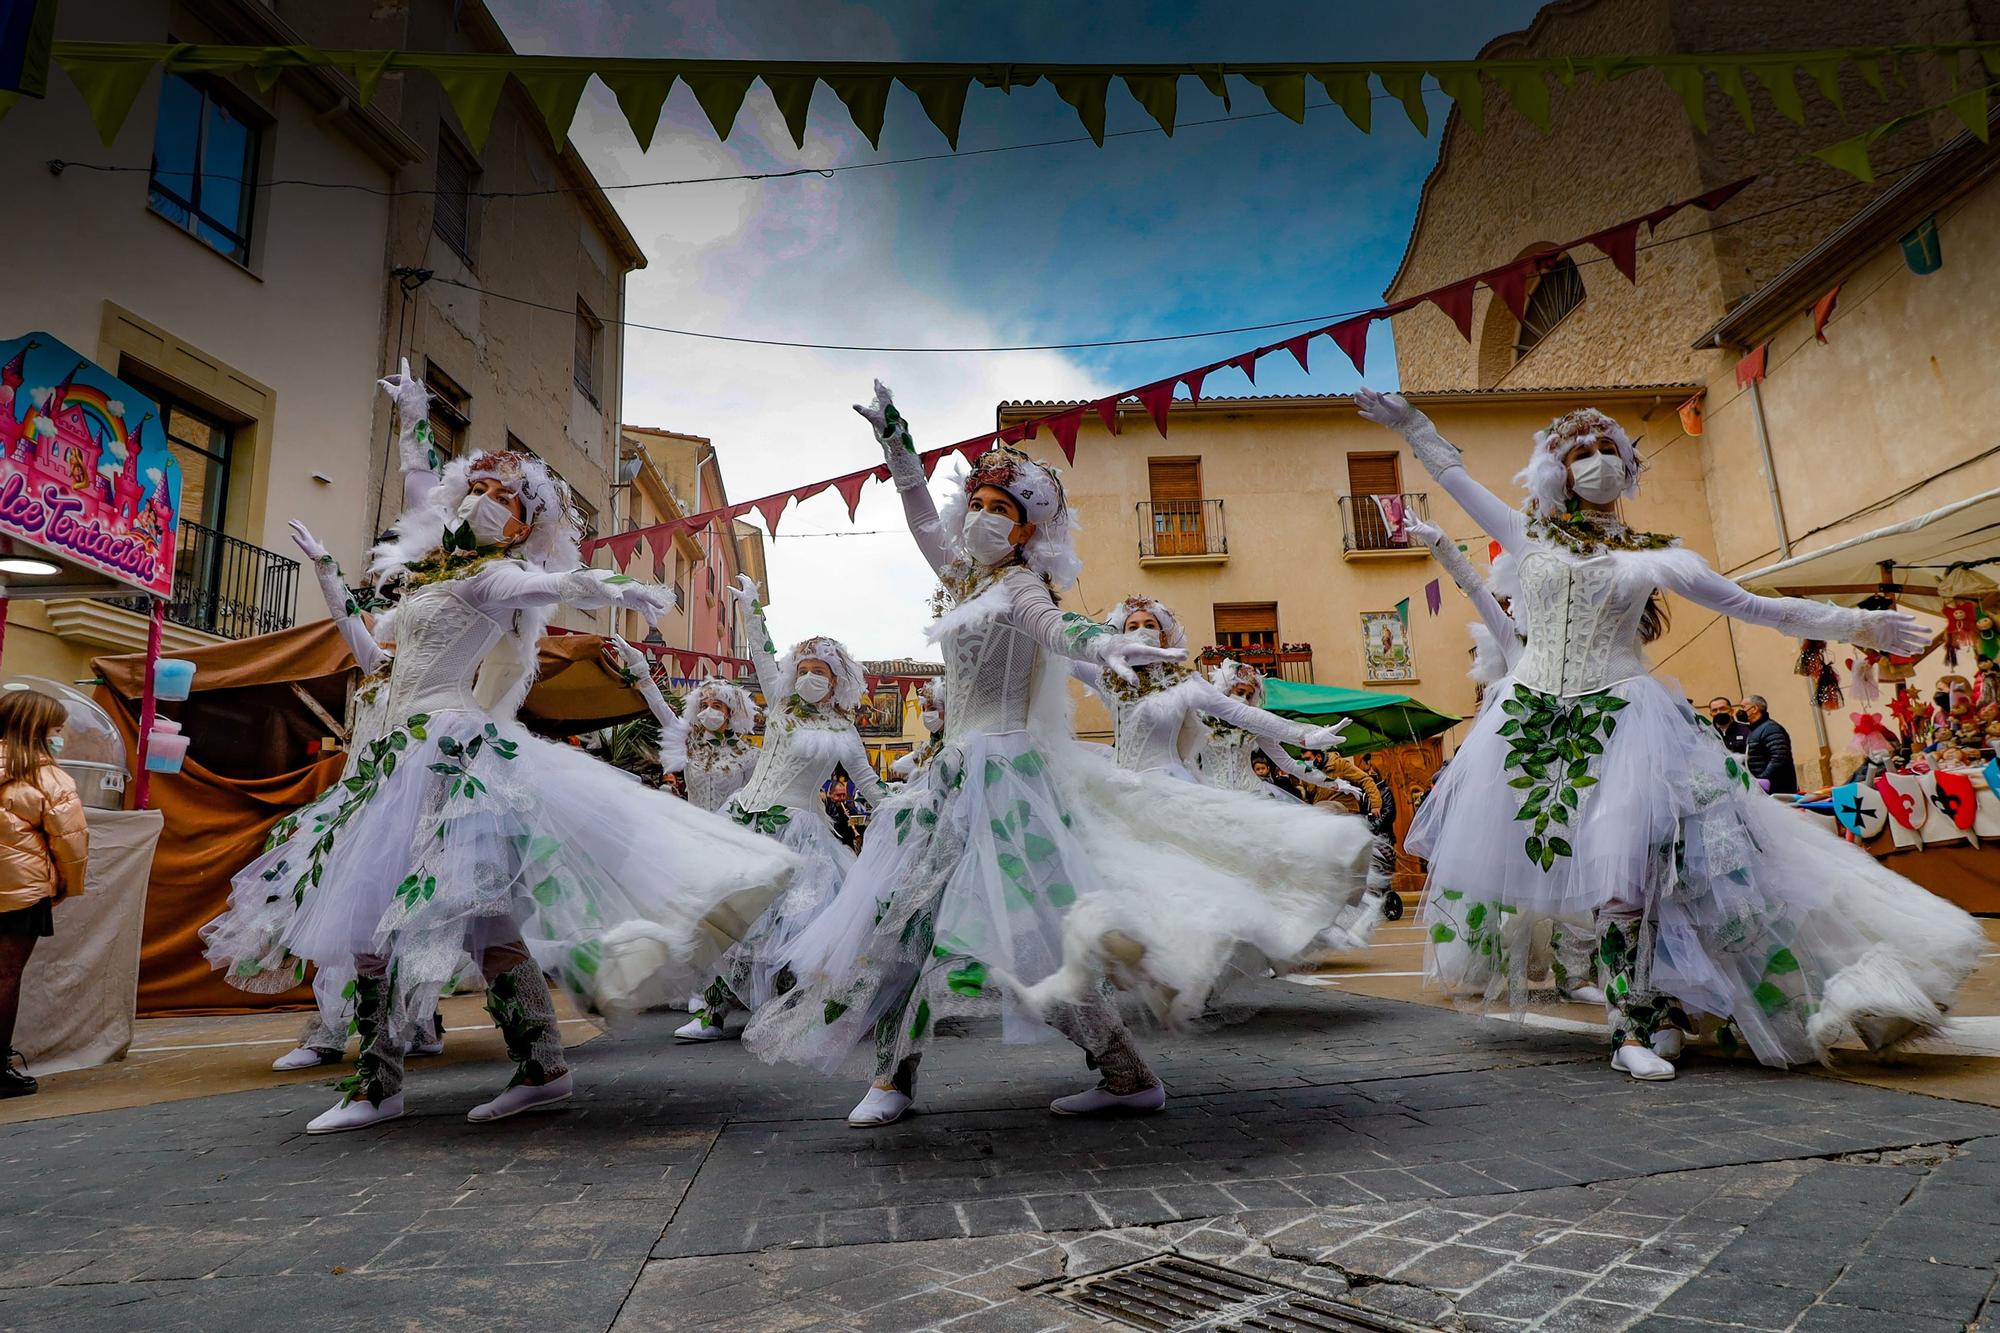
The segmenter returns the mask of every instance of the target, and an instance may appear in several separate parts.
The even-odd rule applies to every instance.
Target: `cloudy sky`
[[[1373,135],[1360,135],[1332,108],[1310,111],[1303,127],[1270,114],[1205,126],[1187,122],[1269,110],[1260,92],[1239,83],[1228,114],[1192,80],[1182,80],[1179,130],[994,153],[974,151],[1078,137],[1077,118],[1046,84],[1011,94],[973,88],[956,157],[787,179],[613,191],[614,201],[651,261],[629,281],[626,319],[638,323],[790,341],[953,348],[1097,341],[1313,318],[1376,304],[1398,260],[1436,141],[1419,138],[1394,103],[1378,103]],[[1104,0],[1085,6],[1070,0],[675,0],[644,4],[488,0],[518,49],[529,52],[791,59],[1257,60],[1461,57],[1533,16],[1532,0],[1433,0],[1396,6],[1304,0]],[[1000,399],[1084,397],[1147,380],[1267,340],[1271,334],[1079,351],[900,353],[805,350],[721,343],[632,329],[626,344],[624,419],[714,438],[732,499],[744,499],[880,461],[867,427],[850,411],[878,376],[893,387],[922,448],[989,431]],[[770,547],[772,624],[779,641],[832,633],[863,657],[932,656],[921,634],[932,578],[903,530],[893,491],[871,486],[852,525],[832,492],[787,512]],[[819,88],[804,150],[795,149],[765,91],[753,88],[730,139],[719,144],[686,87],[675,88],[650,152],[641,154],[609,92],[593,84],[571,138],[605,184],[867,163],[943,152],[943,142],[906,91],[894,91],[879,151],[866,145],[831,92]],[[1338,391],[1354,384],[1351,366],[1322,345],[1310,380],[1283,358],[1260,365],[1260,391]],[[1112,87],[1109,130],[1152,126],[1120,86]],[[1387,326],[1377,325],[1370,366],[1393,366]]]

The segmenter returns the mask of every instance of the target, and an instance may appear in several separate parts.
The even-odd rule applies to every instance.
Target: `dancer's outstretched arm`
[[[1676,550],[1671,558],[1658,561],[1658,585],[1702,606],[1741,621],[1777,630],[1791,637],[1847,643],[1899,656],[1920,653],[1929,647],[1933,636],[1916,617],[1904,611],[1849,608],[1803,598],[1758,596],[1716,573],[1691,551]]]
[[[1184,661],[1185,651],[1144,643],[1135,636],[1117,632],[1085,615],[1060,609],[1042,578],[1020,567],[1003,580],[1015,624],[1052,653],[1102,668],[1129,680],[1135,679],[1135,668],[1161,662]]]
[[[398,442],[399,464],[403,486],[403,512],[407,513],[421,505],[438,482],[444,460],[435,447],[428,418],[430,396],[425,385],[411,373],[409,362],[406,357],[401,360],[400,371],[377,381],[378,388],[389,395],[396,408],[399,420]]]
[[[1303,764],[1289,755],[1280,743],[1259,741],[1257,749],[1275,768],[1304,783],[1353,798],[1358,802],[1365,804],[1367,795],[1357,785],[1332,777],[1317,769]]]
[[[865,746],[856,730],[850,727],[841,737],[845,754],[841,763],[849,777],[854,793],[872,806],[886,799],[888,795],[868,757]]]
[[[941,527],[936,507],[906,422],[894,406],[891,389],[876,380],[873,401],[869,406],[855,405],[855,411],[870,422],[893,481],[902,498],[908,525],[922,553],[935,571],[940,573],[956,554]]]
[[[1464,467],[1462,453],[1439,434],[1430,419],[1398,394],[1380,394],[1364,387],[1356,389],[1354,397],[1361,416],[1402,434],[1417,460],[1455,501],[1506,550],[1518,551],[1525,542],[1525,516],[1471,477]]]
[[[765,618],[763,604],[758,600],[756,582],[747,574],[739,574],[736,584],[730,585],[729,592],[748,621],[749,652],[768,710],[777,710],[783,702],[778,695],[780,677],[779,660]]]
[[[1223,691],[1204,679],[1198,688],[1197,708],[1203,713],[1271,742],[1283,742],[1314,749],[1332,749],[1339,745],[1346,723],[1317,727],[1302,724],[1255,706]]]
[[[463,595],[482,611],[503,610],[510,611],[565,606],[581,610],[596,610],[614,606],[636,611],[651,624],[673,607],[671,591],[613,571],[581,567],[563,573],[535,569],[518,560],[499,560],[485,566],[461,584]]]
[[[645,654],[617,634],[608,637],[607,646],[628,685],[640,695],[661,729],[660,761],[664,772],[678,772],[686,767],[685,741],[687,725],[663,696],[652,676],[651,663]]]
[[[1484,625],[1504,654],[1518,641],[1518,626],[1492,593],[1486,581],[1474,569],[1464,553],[1436,526],[1421,519],[1410,524],[1410,531],[1430,548],[1438,561],[1470,600]]]
[[[295,543],[311,562],[317,582],[335,626],[364,676],[375,675],[389,660],[390,655],[373,637],[343,581],[337,563],[302,522],[292,521],[289,525]]]

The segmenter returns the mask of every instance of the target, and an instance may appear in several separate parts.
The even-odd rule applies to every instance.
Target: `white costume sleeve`
[[[849,777],[855,795],[868,802],[871,806],[880,804],[888,795],[867,755],[865,746],[856,730],[850,727],[841,737],[849,756],[841,762]]]
[[[1203,713],[1270,741],[1310,746],[1321,729],[1304,725],[1254,706],[1219,689],[1204,678],[1190,677],[1198,682],[1195,707]]]
[[[1014,623],[1046,650],[1090,667],[1090,674],[1071,668],[1087,685],[1104,663],[1103,649],[1112,642],[1122,642],[1126,637],[1088,616],[1060,609],[1043,579],[1023,567],[1006,573],[1002,584],[1008,597]]]
[[[864,411],[882,451],[893,482],[901,496],[908,526],[920,549],[934,571],[940,572],[955,556],[943,533],[933,497],[905,420],[897,413],[888,399],[887,390],[877,384],[878,406],[874,411]]]
[[[373,675],[389,661],[390,655],[377,641],[366,625],[341,578],[339,567],[329,554],[313,559],[314,573],[334,624],[363,675]]]
[[[781,675],[779,663],[760,600],[753,598],[748,601],[747,612],[750,619],[749,630],[749,654],[768,709],[777,709],[781,703],[778,690]]]
[[[1471,477],[1464,467],[1462,452],[1442,437],[1428,417],[1397,394],[1378,395],[1362,389],[1355,396],[1364,416],[1397,431],[1409,444],[1416,459],[1454,500],[1507,551],[1518,551],[1525,546],[1525,517]]]
[[[1472,603],[1482,622],[1499,646],[1503,656],[1512,659],[1518,639],[1518,627],[1509,614],[1500,606],[1487,584],[1456,544],[1440,532],[1438,540],[1427,543],[1439,562]]]
[[[1843,607],[1804,598],[1758,596],[1714,572],[1697,554],[1681,549],[1659,561],[1656,577],[1659,586],[1709,609],[1750,624],[1766,627],[1796,638],[1850,643],[1867,648],[1884,647],[1877,635],[1907,621],[1902,614]]]
[[[460,595],[483,612],[507,612],[563,606],[581,610],[594,610],[617,606],[656,616],[669,609],[670,599],[660,588],[611,571],[583,567],[561,573],[533,569],[519,560],[500,560],[486,566],[459,585]]]

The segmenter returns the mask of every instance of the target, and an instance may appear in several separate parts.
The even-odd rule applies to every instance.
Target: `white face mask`
[[[57,733],[50,736],[48,742],[48,749],[53,756],[59,756],[63,753],[65,746],[65,740],[63,735]]]
[[[826,677],[816,674],[801,674],[796,681],[795,692],[808,703],[817,704],[825,699],[831,690],[831,684]]]
[[[1158,647],[1162,645],[1162,636],[1160,630],[1149,627],[1131,631],[1132,635],[1140,642],[1149,646]]]
[[[1617,499],[1625,491],[1627,483],[1626,467],[1622,459],[1614,454],[1597,453],[1584,456],[1569,465],[1571,488],[1579,499],[1592,504],[1607,504]]]
[[[475,539],[481,546],[498,545],[505,541],[509,524],[517,521],[511,510],[486,495],[468,495],[458,508],[458,517],[461,522],[468,524]]]
[[[943,719],[941,713],[935,710],[925,710],[920,715],[923,726],[929,731],[935,733],[941,729]]]
[[[997,565],[1010,558],[1016,548],[1010,536],[1016,524],[1004,515],[988,511],[967,513],[962,530],[961,544],[968,556],[981,566]]]
[[[726,715],[722,709],[712,706],[701,709],[697,714],[696,720],[701,727],[708,730],[717,730],[721,729],[726,719]]]

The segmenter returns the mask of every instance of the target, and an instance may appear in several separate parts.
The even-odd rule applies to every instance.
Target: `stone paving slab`
[[[1053,1120],[1044,1102],[1088,1080],[1065,1044],[1002,1049],[975,1025],[935,1044],[915,1119],[881,1132],[844,1126],[861,1080],[823,1080],[761,1065],[732,1044],[677,1048],[666,1039],[678,1016],[646,1016],[577,1052],[578,1096],[565,1111],[480,1127],[462,1115],[506,1078],[504,1066],[414,1070],[410,1117],[372,1131],[314,1139],[301,1132],[332,1094],[296,1086],[21,1124],[0,1130],[0,1328],[567,1328],[916,1329],[1106,1328],[1049,1296],[1050,1285],[1171,1250],[1229,1262],[1293,1286],[1464,1329],[1703,1327],[1718,1314],[1765,1329],[1899,1328],[1981,1317],[2000,1238],[2000,1110],[1695,1058],[1675,1083],[1639,1086],[1609,1073],[1599,1052],[1562,1034],[1471,1020],[1446,1011],[1275,983],[1250,989],[1254,1017],[1152,1047],[1173,1097],[1166,1115],[1112,1123]]]

